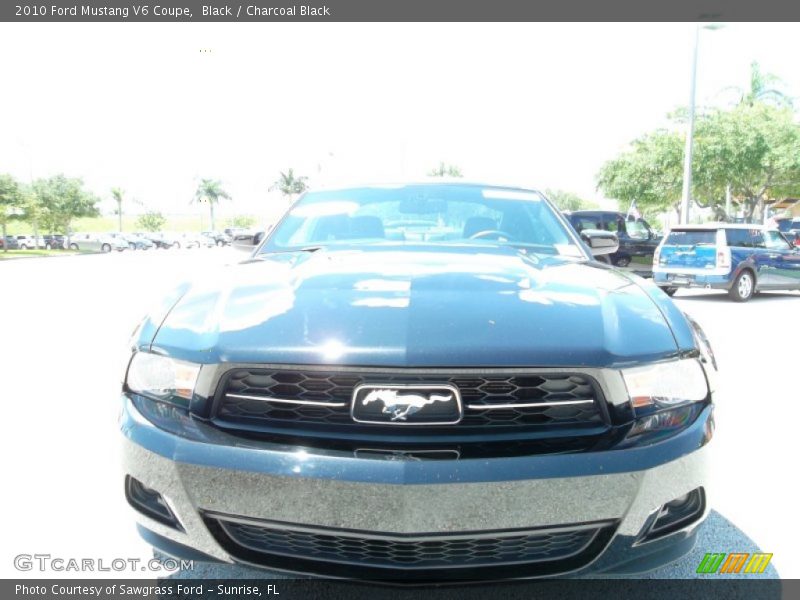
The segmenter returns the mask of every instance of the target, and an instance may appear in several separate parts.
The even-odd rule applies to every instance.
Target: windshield
[[[550,207],[538,193],[520,190],[453,184],[420,184],[392,187],[367,187],[306,193],[278,225],[262,248],[261,253],[311,247],[362,244],[391,243],[484,245],[502,243],[524,246],[536,252],[584,258],[585,254]]]

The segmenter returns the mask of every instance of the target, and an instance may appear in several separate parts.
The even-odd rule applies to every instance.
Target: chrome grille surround
[[[457,387],[464,405],[464,416],[454,428],[487,428],[601,426],[607,423],[603,391],[595,378],[578,370],[555,369],[475,370],[379,369],[290,367],[286,366],[233,367],[219,379],[212,417],[226,423],[244,423],[274,426],[357,426],[350,415],[353,390],[362,385],[406,386],[411,385],[445,385]]]

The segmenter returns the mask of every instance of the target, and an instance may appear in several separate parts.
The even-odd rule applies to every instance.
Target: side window
[[[766,248],[770,249],[779,250],[788,250],[789,246],[785,239],[781,235],[781,234],[775,231],[766,231],[764,234],[765,238],[765,242]]]
[[[588,217],[579,217],[576,221],[576,228],[579,233],[585,229],[602,229],[601,224],[596,219]]]
[[[638,219],[640,220],[629,220],[625,223],[628,235],[633,239],[640,240],[648,240],[650,237],[650,233],[649,228],[644,220]]]
[[[617,232],[624,231],[625,229],[624,225],[618,217],[609,216],[609,217],[604,218],[604,229],[613,232]]]
[[[752,247],[757,248],[766,248],[764,237],[761,231],[757,230],[749,230],[750,237],[752,242]]]
[[[748,230],[742,229],[726,229],[725,231],[727,243],[728,246],[733,247],[751,247],[752,244]]]

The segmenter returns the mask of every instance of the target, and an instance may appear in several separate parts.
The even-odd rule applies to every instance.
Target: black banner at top
[[[0,21],[17,22],[270,22],[300,21],[317,22],[498,22],[521,21],[594,21],[602,22],[669,21],[698,21],[800,21],[800,3],[789,0],[504,0],[308,0],[304,3],[282,0],[256,0],[252,2],[229,2],[193,0],[176,0],[165,2],[141,2],[121,0],[12,0],[0,3]]]

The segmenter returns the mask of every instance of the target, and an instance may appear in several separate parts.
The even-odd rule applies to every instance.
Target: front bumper
[[[388,539],[510,531],[556,532],[565,528],[596,526],[601,531],[579,557],[561,561],[544,571],[517,565],[485,572],[492,579],[571,573],[578,576],[643,572],[669,563],[691,550],[700,518],[672,534],[642,543],[641,538],[663,505],[706,484],[707,445],[714,424],[711,405],[687,429],[667,440],[644,447],[591,453],[467,460],[393,460],[357,458],[350,452],[310,450],[237,438],[190,418],[170,426],[170,432],[151,414],[144,415],[130,398],[123,397],[122,419],[124,472],[162,495],[181,527],[176,528],[136,511],[143,537],[165,552],[181,557],[256,564],[288,571],[340,576],[393,579],[395,572],[358,569],[307,560],[267,560],[227,544],[210,520],[219,515],[248,521],[285,524],[324,532],[351,532]],[[473,579],[480,570],[462,569],[451,579]]]

